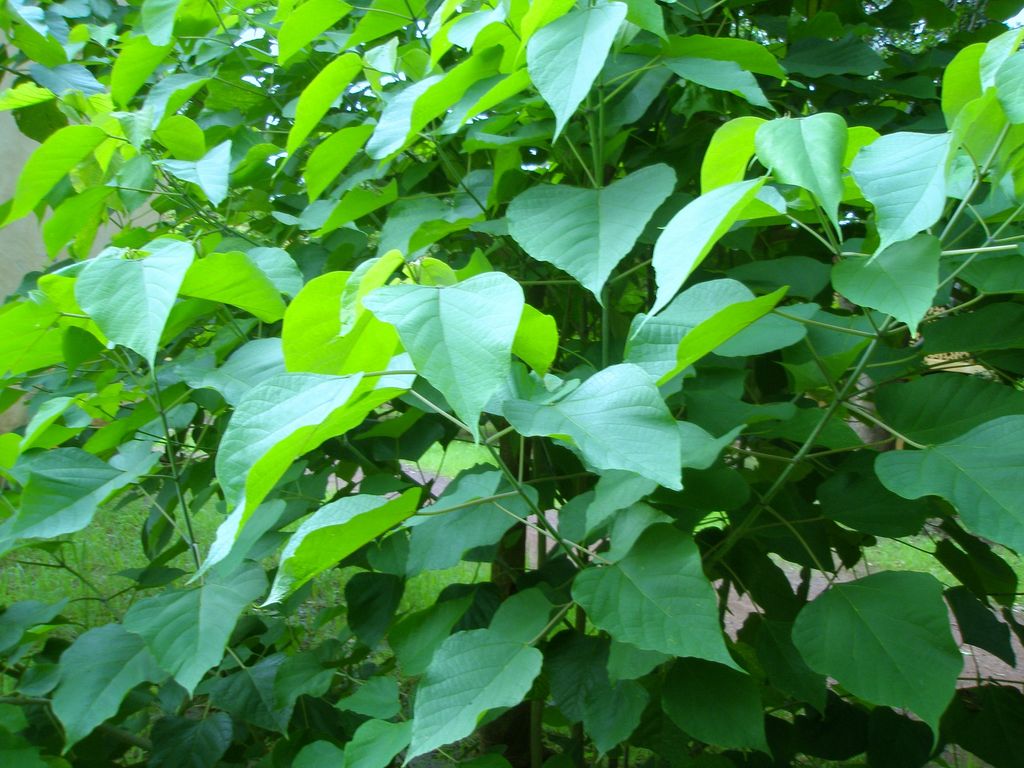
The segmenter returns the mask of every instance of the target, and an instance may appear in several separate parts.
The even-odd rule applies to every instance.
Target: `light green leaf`
[[[343,698],[335,705],[337,709],[354,712],[368,717],[383,718],[390,718],[398,715],[401,709],[400,694],[398,682],[394,677],[373,677],[357,688],[354,693]]]
[[[83,632],[62,654],[60,660],[61,681],[53,696],[52,703],[53,711],[64,727],[66,747],[70,747],[86,736],[106,720],[116,715],[125,696],[138,685],[144,682],[160,682],[166,675],[158,666],[140,637],[130,633],[119,624],[110,624]]]
[[[109,251],[88,262],[75,283],[75,296],[80,306],[95,322],[110,341],[134,350],[153,366],[157,349],[180,286],[194,259],[194,251],[190,243],[176,240],[158,239],[146,245],[143,252],[149,254],[142,258],[125,258],[115,251]]]
[[[81,530],[91,522],[100,504],[118,490],[138,480],[139,476],[149,471],[159,458],[144,446],[138,450],[126,452],[114,458],[115,466],[77,448],[56,448],[23,458],[17,467],[27,475],[17,512],[0,523],[0,553],[8,551],[27,538],[52,538]]]
[[[320,237],[385,206],[389,205],[398,199],[398,187],[396,179],[392,179],[385,187],[379,189],[374,187],[369,188],[357,187],[350,190],[343,195],[320,230],[314,233],[313,237]]]
[[[43,225],[43,238],[48,254],[52,259],[70,241],[74,240],[74,247],[79,248],[79,238],[91,229],[89,223],[102,221],[107,208],[107,202],[115,191],[105,185],[87,189],[61,202]]]
[[[909,240],[895,243],[873,257],[847,256],[832,268],[832,282],[837,291],[855,304],[879,310],[906,324],[912,333],[916,333],[919,324],[933,303],[939,282],[939,262],[941,255],[941,246],[937,238],[923,233]]]
[[[979,70],[982,91],[986,90],[995,84],[995,79],[1000,68],[1014,53],[1018,52],[1024,35],[1024,28],[1017,27],[1008,30],[988,41],[979,60]]]
[[[59,129],[52,134],[33,153],[26,162],[18,179],[10,209],[3,225],[23,217],[36,207],[61,179],[93,152],[108,137],[101,128],[85,125],[70,125]]]
[[[266,588],[266,579],[261,568],[251,567],[227,577],[210,577],[198,588],[169,590],[136,602],[124,616],[124,629],[142,637],[159,666],[171,674],[178,683],[191,693],[207,671],[220,663],[228,640],[242,611],[263,594]]]
[[[1009,120],[1013,124],[1024,123],[1024,52],[1016,52],[1005,61],[996,74],[995,85],[999,100]]]
[[[220,366],[213,370],[205,369],[198,371],[184,370],[183,376],[190,387],[195,389],[210,388],[220,393],[229,404],[235,407],[252,387],[273,376],[285,372],[281,338],[271,337],[251,340],[240,347]]]
[[[950,134],[929,134],[901,132],[883,136],[861,149],[851,166],[851,172],[856,182],[876,211],[876,225],[880,241],[877,251],[882,251],[893,243],[908,239],[936,223],[942,214],[947,198],[945,174],[950,152]]]
[[[577,9],[538,30],[527,42],[527,68],[534,85],[554,112],[556,121],[554,137],[557,138],[580,104],[586,97],[605,63],[616,34],[627,14],[627,4],[619,2],[610,2]]]
[[[611,272],[631,250],[653,214],[672,192],[675,185],[675,173],[667,165],[659,164],[641,169],[606,187],[595,190],[559,185],[536,186],[517,196],[508,207],[509,233],[533,258],[553,264],[571,275],[601,300],[601,291]]]
[[[730,120],[722,125],[716,130],[706,151],[701,166],[701,192],[705,194],[716,188],[743,180],[748,166],[755,153],[754,139],[757,131],[766,120],[753,116],[744,116]]]
[[[263,271],[258,268],[244,253],[237,251],[212,253],[192,263],[182,282],[179,293],[185,295],[233,305],[255,316],[264,322],[273,323],[281,319],[285,312],[285,305],[277,289]]]
[[[838,228],[838,208],[843,195],[842,168],[848,135],[847,123],[840,115],[832,113],[820,113],[803,118],[780,118],[766,123],[758,129],[755,139],[756,150],[759,161],[781,182],[802,187],[811,192],[834,225]]]
[[[247,254],[249,258],[267,277],[280,293],[290,297],[297,295],[303,287],[304,279],[299,267],[289,254],[283,248],[269,247],[257,247],[248,249]]]
[[[628,8],[627,20],[638,27],[653,33],[662,39],[666,39],[662,7],[654,0],[626,0]]]
[[[364,14],[357,24],[350,37],[346,40],[345,45],[350,48],[363,43],[372,41],[415,23],[418,18],[425,18],[426,0],[374,0],[369,6],[365,7]]]
[[[572,589],[573,598],[581,605],[594,625],[610,634],[615,641],[648,651],[656,651],[675,656],[702,658],[738,669],[727,650],[718,618],[718,603],[713,589],[702,569],[700,554],[693,540],[670,525],[659,524],[650,527],[641,535],[625,558],[610,566],[587,568],[576,576]]]
[[[782,80],[787,78],[787,74],[767,46],[753,40],[725,37],[715,37],[697,34],[671,38],[663,53],[668,57],[689,57],[734,62],[748,72],[770,76]]]
[[[525,47],[536,31],[568,13],[576,5],[572,0],[536,0],[528,5],[520,23],[520,36],[522,40],[521,50]]]
[[[155,46],[168,46],[171,42],[175,20],[181,0],[143,0],[141,12],[142,27],[150,42]]]
[[[443,600],[426,609],[408,615],[393,626],[388,634],[388,644],[392,649],[403,675],[409,677],[419,676],[426,670],[436,650],[449,635],[452,629],[469,607],[473,599],[471,594],[455,599]]]
[[[489,710],[517,705],[529,691],[535,678],[540,672],[543,657],[540,651],[521,642],[509,641],[493,630],[482,629],[453,634],[438,649],[416,691],[411,742],[407,760],[468,736],[474,731],[480,718]]]
[[[649,315],[655,315],[669,303],[688,277],[701,263],[721,236],[735,223],[744,209],[755,197],[764,182],[763,178],[729,184],[716,188],[689,203],[672,218],[654,245],[653,264],[656,273],[657,295]]]
[[[880,454],[876,460],[875,469],[881,482],[894,493],[910,499],[931,495],[941,496],[955,506],[965,525],[975,533],[1019,551],[1024,551],[1024,444],[1020,439],[1024,425],[1024,415],[1011,415],[998,418],[974,428],[957,438],[923,450],[892,451]]]
[[[498,74],[498,69],[502,55],[502,49],[496,46],[479,53],[474,54],[443,75],[432,76],[406,87],[401,93],[387,104],[374,132],[366,146],[367,155],[375,159],[383,159],[399,151],[432,121],[441,116],[464,96],[471,86],[487,77]]]
[[[505,401],[502,414],[523,436],[553,436],[566,441],[581,452],[585,460],[598,470],[628,470],[653,480],[668,488],[680,489],[679,435],[675,422],[650,376],[634,364],[619,364],[599,371],[568,394],[554,402],[519,400]]]
[[[393,499],[365,494],[343,498],[322,507],[304,521],[291,536],[280,558],[280,564],[266,604],[279,602],[319,573],[333,566],[353,552],[407,518],[415,512],[419,498],[420,488],[413,488]]]
[[[708,354],[757,320],[768,314],[785,295],[787,289],[783,287],[770,294],[747,301],[732,304],[721,309],[687,333],[680,342],[677,349],[675,366],[658,380],[659,385],[665,383]]]
[[[358,125],[338,130],[313,149],[303,172],[303,178],[306,184],[309,200],[314,201],[327,188],[362,148],[374,130],[373,125]]]
[[[523,310],[513,343],[512,352],[529,365],[538,374],[543,375],[548,372],[557,354],[559,340],[556,322],[553,317],[536,309],[528,304],[524,304]]]
[[[164,171],[184,181],[194,183],[201,189],[214,206],[219,206],[227,196],[229,188],[229,178],[232,142],[228,140],[213,148],[197,161],[165,160],[158,162]]]
[[[328,741],[320,740],[306,744],[296,755],[292,763],[292,768],[323,768],[330,765],[340,767],[345,765],[345,751]]]
[[[23,82],[13,87],[0,92],[0,111],[12,110],[47,102],[57,97],[53,92],[32,82]]]
[[[184,115],[175,114],[164,118],[154,132],[153,137],[171,152],[173,158],[178,160],[197,161],[205,155],[207,150],[205,134],[197,123]]]
[[[691,81],[708,88],[732,93],[757,106],[772,108],[753,75],[739,66],[736,62],[697,58],[676,58],[665,60],[664,65],[681,78]]]
[[[65,359],[62,342],[65,329],[59,326],[60,316],[56,307],[51,301],[43,298],[38,301],[11,302],[0,306],[0,375],[17,374],[40,368],[49,367]]]
[[[285,65],[297,53],[352,10],[352,6],[342,0],[308,0],[292,10],[285,19],[278,34],[278,64]]]
[[[378,720],[369,720],[360,725],[344,749],[344,768],[387,768],[402,749],[408,745],[411,738],[413,725],[411,721],[395,723]],[[315,768],[324,768],[322,763]]]
[[[834,585],[799,612],[793,628],[793,642],[811,669],[835,679],[852,694],[875,704],[908,708],[937,731],[938,721],[953,695],[958,677],[963,667],[963,659],[951,634],[947,607],[943,601],[941,585],[932,575],[912,572],[880,572],[852,582]]]
[[[356,53],[346,53],[336,58],[323,68],[303,90],[299,97],[295,112],[294,122],[288,134],[286,146],[286,151],[290,154],[295,152],[353,80],[362,67],[362,61]]]
[[[156,69],[166,58],[172,47],[167,41],[156,45],[146,36],[129,37],[124,43],[114,61],[110,77],[110,91],[115,103],[123,108],[127,106],[138,91],[147,81]],[[146,6],[154,0],[146,0],[143,9],[143,16],[146,12]]]
[[[757,684],[749,676],[721,664],[694,658],[676,660],[670,670],[663,689],[662,706],[671,719],[690,736],[699,741],[721,747],[739,749],[755,749],[769,753],[765,732],[763,706]]]
[[[985,50],[985,43],[975,43],[960,50],[944,70],[942,78],[941,97],[942,109],[948,129],[952,128],[956,118],[965,105],[982,95],[979,64],[981,57]]]
[[[485,273],[455,285],[443,287],[412,285],[389,286],[378,289],[363,299],[364,306],[382,320],[394,325],[418,372],[440,391],[476,438],[480,413],[509,375],[511,364],[511,350],[524,305],[522,290],[516,282],[503,273]]]

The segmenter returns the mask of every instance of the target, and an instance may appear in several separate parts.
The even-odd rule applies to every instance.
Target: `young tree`
[[[62,622],[64,603],[17,602],[0,615],[0,757],[19,765],[296,766],[384,767],[401,755],[497,765],[785,765],[865,756],[871,766],[919,766],[956,744],[1000,768],[1019,765],[1024,695],[979,675],[963,686],[963,643],[1014,664],[1016,578],[1006,556],[1024,547],[1022,215],[1024,201],[1024,30],[1003,25],[1014,3],[787,1],[371,0],[235,4],[227,0],[76,0],[32,6],[11,0],[3,15],[12,85],[0,97],[37,148],[0,219],[39,215],[52,268],[28,278],[0,310],[2,405],[30,396],[29,424],[0,438],[0,552],[42,561],[120,502],[134,501],[143,566],[107,625],[76,628]],[[949,574],[854,570],[880,538],[925,549]],[[434,600],[402,598],[409,583],[468,561],[490,578],[451,577]],[[310,592],[336,566],[356,567],[324,606]],[[88,258],[102,223],[114,227],[99,256]]]

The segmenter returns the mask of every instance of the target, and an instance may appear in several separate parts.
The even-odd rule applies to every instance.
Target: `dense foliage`
[[[69,624],[66,603],[15,602],[0,614],[0,763],[6,766],[384,766],[399,756],[500,765],[779,766],[853,760],[884,768],[917,767],[957,746],[1000,768],[1021,765],[1024,695],[963,668],[961,640],[1014,664],[1016,577],[1005,558],[1024,549],[1024,261],[1024,31],[1002,24],[1019,3],[798,1],[344,0],[238,4],[228,0],[66,0],[33,6],[10,0],[2,16],[9,87],[0,97],[24,133],[40,141],[0,219],[39,215],[53,267],[30,277],[0,310],[0,408],[29,397],[28,425],[0,437],[0,552],[42,561],[119,504],[136,504],[138,545],[147,558],[106,626]],[[920,544],[951,574],[946,585],[925,572],[853,570],[880,537]],[[402,602],[410,579],[476,562],[486,577],[450,584],[427,606]],[[337,594],[309,597],[339,564],[349,570]],[[198,522],[216,517],[216,536],[203,541]],[[482,462],[450,471],[465,454]]]

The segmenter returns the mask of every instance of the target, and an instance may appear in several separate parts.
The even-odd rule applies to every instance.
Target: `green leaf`
[[[859,451],[838,467],[818,488],[817,493],[822,513],[827,517],[855,530],[874,535],[891,537],[910,536],[919,533],[928,517],[935,513],[932,505],[923,501],[908,502],[883,486],[874,472],[872,454]]]
[[[185,372],[184,376],[187,383],[194,389],[211,388],[220,393],[229,404],[236,406],[250,389],[261,382],[285,371],[280,339],[271,337],[247,342],[233,352],[224,364],[213,370],[204,370],[200,373]]]
[[[909,381],[886,384],[878,388],[875,395],[875,406],[884,422],[911,439],[926,444],[933,444],[951,441],[970,430],[999,417],[1024,414],[1024,393],[1013,387],[980,377],[955,373],[935,373]]]
[[[214,206],[218,206],[226,199],[229,189],[229,178],[232,142],[228,139],[207,152],[202,158],[196,161],[172,160],[159,161],[160,168],[179,179],[196,184],[203,192]]]
[[[509,376],[512,346],[524,306],[522,288],[504,273],[484,273],[452,286],[397,285],[380,288],[363,299],[363,304],[381,320],[394,325],[418,372],[443,394],[459,417],[477,439],[480,413]]]
[[[992,684],[984,684],[978,687],[968,688],[959,691],[942,722],[944,736],[995,768],[1015,768],[1024,745],[1024,696],[1018,688]]]
[[[52,710],[64,727],[66,748],[74,745],[106,720],[116,715],[125,696],[138,685],[144,682],[159,682],[166,676],[156,663],[140,637],[130,633],[119,624],[110,624],[83,632],[61,655],[60,664],[61,681],[52,698]]]
[[[667,165],[659,164],[641,169],[606,187],[594,190],[560,185],[536,186],[517,196],[508,207],[509,233],[533,258],[553,264],[573,276],[600,300],[602,289],[612,271],[631,250],[653,214],[672,192],[675,185],[675,174]]]
[[[15,86],[0,92],[0,111],[14,110],[47,102],[56,98],[55,94],[47,88],[41,87],[32,82],[22,82]]]
[[[328,741],[321,740],[306,744],[296,755],[292,763],[292,768],[322,768],[329,765],[341,766],[345,765],[345,751]]]
[[[280,564],[267,603],[278,602],[318,574],[333,566],[353,552],[407,518],[415,512],[421,489],[413,488],[393,499],[365,494],[347,497],[321,507],[292,534],[280,558]]]
[[[387,768],[402,749],[409,744],[412,734],[413,725],[412,721],[393,723],[380,720],[369,720],[360,725],[344,749],[344,768]],[[316,768],[322,768],[323,764],[319,764]]]
[[[288,134],[286,146],[286,151],[290,154],[294,153],[314,129],[323,117],[351,83],[362,67],[362,62],[359,56],[354,53],[346,53],[336,58],[323,68],[303,90],[300,95],[296,106],[294,122]],[[317,196],[310,194],[311,200]]]
[[[724,37],[715,37],[697,34],[684,37],[672,37],[663,53],[669,57],[689,57],[734,62],[747,71],[773,77],[782,80],[788,76],[768,47],[752,40]]]
[[[891,451],[879,455],[875,467],[880,480],[890,490],[903,497],[913,499],[929,495],[941,496],[955,506],[966,526],[977,534],[1019,551],[1024,551],[1024,449],[1019,437],[1024,426],[1024,415],[1011,415],[998,418],[974,428],[955,439],[919,451]]]
[[[161,338],[180,286],[194,258],[194,252],[190,243],[158,238],[145,246],[145,258],[125,258],[115,251],[109,251],[87,263],[75,285],[75,296],[83,310],[92,318],[110,341],[132,349],[144,358],[152,368]]]
[[[681,78],[691,81],[708,88],[732,93],[757,106],[772,108],[753,75],[739,66],[736,62],[697,58],[677,58],[665,60],[664,65]]]
[[[751,159],[755,152],[755,136],[760,126],[765,123],[764,119],[753,116],[745,116],[731,119],[716,130],[706,151],[701,166],[701,192],[705,194],[716,188],[743,180]]]
[[[110,91],[115,103],[122,107],[126,107],[138,91],[147,81],[154,71],[166,58],[172,47],[167,41],[156,45],[144,36],[130,38],[124,43],[115,60],[111,72]],[[147,0],[147,4],[154,1]]]
[[[43,225],[43,240],[46,247],[47,255],[53,258],[68,242],[73,240],[77,253],[89,249],[79,245],[80,238],[91,230],[87,224],[83,230],[83,222],[100,222],[106,213],[108,200],[114,192],[109,186],[91,187],[61,202]]]
[[[392,179],[385,187],[381,188],[372,187],[368,188],[358,187],[351,189],[343,195],[323,226],[313,236],[320,237],[385,206],[389,205],[398,199],[398,187],[396,179]],[[386,251],[391,249],[382,249]]]
[[[150,42],[155,46],[170,46],[174,29],[175,20],[181,0],[143,0],[141,12],[142,27]]]
[[[543,657],[540,651],[521,642],[508,640],[488,628],[458,633],[449,637],[436,652],[416,691],[411,741],[406,761],[468,736],[474,731],[480,718],[489,710],[517,705],[530,690],[534,679],[540,672]]]
[[[968,103],[982,96],[981,82],[979,65],[981,57],[985,50],[985,43],[975,43],[960,50],[945,69],[942,76],[941,99],[942,109],[947,127],[952,128],[957,116]]]
[[[715,244],[737,220],[744,209],[755,197],[764,182],[763,178],[724,185],[700,196],[674,215],[654,245],[653,264],[656,274],[657,296],[649,314],[654,316],[669,303],[689,276],[701,263]]]
[[[830,75],[855,74],[865,78],[886,67],[886,61],[877,53],[873,47],[853,34],[849,34],[838,40],[829,40],[818,37],[806,37],[795,41],[789,48],[783,64],[788,72],[806,75],[815,78]]]
[[[60,316],[54,303],[40,296],[37,300],[8,303],[0,307],[0,375],[13,375],[51,366],[64,359],[62,340],[65,329],[58,326]]]
[[[212,705],[227,712],[237,719],[263,729],[285,734],[292,714],[291,707],[277,707],[274,696],[274,685],[277,673],[287,657],[278,653],[263,658],[251,666],[243,667],[229,676],[216,678],[210,681],[208,688]]]
[[[368,680],[352,694],[342,699],[335,705],[338,709],[354,712],[369,717],[385,719],[393,717],[399,714],[401,708],[398,683],[395,679],[388,677],[375,677]]]
[[[722,664],[694,658],[676,660],[665,679],[662,698],[662,706],[671,719],[690,736],[699,741],[721,747],[741,749],[757,749],[768,754],[764,723],[763,706],[757,685],[749,676]]]
[[[33,600],[21,601],[8,605],[0,615],[0,653],[6,653],[19,645],[26,632],[33,627],[42,624],[47,624],[60,614],[67,604],[69,599],[65,598],[54,604],[47,604]]]
[[[340,20],[352,10],[352,6],[342,0],[307,0],[288,14],[278,33],[278,63],[284,65],[303,48]]]
[[[847,256],[832,268],[832,282],[837,291],[855,304],[879,310],[906,324],[912,333],[916,334],[918,326],[932,306],[939,283],[939,263],[941,256],[941,246],[937,238],[923,233],[909,240],[894,243],[873,257]]]
[[[230,746],[233,730],[230,716],[222,712],[212,712],[197,720],[182,717],[164,716],[154,723],[151,735],[153,745],[148,764],[152,768],[214,768]]]
[[[443,600],[426,609],[411,614],[394,625],[388,633],[388,643],[395,655],[403,675],[409,677],[419,676],[426,670],[436,650],[448,636],[469,607],[472,600],[470,594],[458,599]]]
[[[848,135],[846,122],[840,115],[832,113],[820,113],[803,118],[780,118],[766,123],[759,128],[755,137],[756,152],[759,160],[781,182],[802,187],[811,192],[834,225],[838,228],[838,208],[843,196],[842,169]]]
[[[285,305],[278,290],[263,271],[258,268],[244,253],[237,251],[212,253],[192,263],[181,284],[180,294],[233,305],[255,316],[264,322],[273,323],[281,319],[285,313]]]
[[[938,721],[953,695],[958,677],[963,667],[963,659],[950,631],[948,611],[942,597],[942,585],[931,575],[912,572],[881,572],[847,583],[835,584],[800,611],[793,628],[793,641],[811,669],[836,680],[851,693],[872,703],[910,709],[937,732]]]
[[[28,456],[19,461],[18,468],[27,474],[17,512],[0,523],[0,553],[8,551],[28,538],[52,538],[81,530],[88,526],[100,505],[116,491],[138,480],[141,475],[149,471],[158,459],[145,445],[138,450],[125,453],[113,459],[115,466],[77,448],[58,448]]]
[[[934,322],[926,324],[922,332],[925,340],[923,351],[928,355],[950,352],[979,352],[995,350],[1018,349],[1024,347],[1024,305],[1010,302],[998,302],[985,305],[974,311],[946,316]]]
[[[649,527],[638,539],[627,556],[610,566],[587,568],[576,576],[572,589],[573,598],[583,608],[594,625],[610,634],[614,640],[647,651],[655,651],[675,656],[702,658],[737,668],[727,650],[718,618],[718,603],[713,589],[703,572],[700,554],[693,540],[670,525],[660,524]]]
[[[1009,120],[1013,124],[1024,123],[1024,53],[1018,52],[1011,55],[996,72],[995,85],[999,100]]]
[[[565,396],[553,402],[522,400],[508,400],[503,405],[503,416],[524,436],[553,436],[567,441],[581,452],[585,460],[598,470],[629,470],[669,488],[680,489],[679,434],[673,419],[650,376],[634,364],[619,364],[599,371]]]
[[[345,45],[350,48],[365,42],[369,42],[415,23],[418,18],[426,18],[425,8],[426,4],[425,0],[373,0],[364,13],[349,38],[345,41]]]
[[[362,148],[373,132],[373,125],[356,125],[338,130],[314,148],[304,169],[303,178],[306,184],[309,201],[317,199],[320,195],[334,180]]]
[[[329,646],[325,644],[315,648],[311,651],[303,652],[287,657],[277,670],[274,681],[274,701],[277,708],[287,709],[292,708],[299,697],[304,695],[316,698],[324,696],[330,688],[336,673],[334,668],[324,665],[331,662],[327,658]]]
[[[627,4],[619,2],[610,2],[577,9],[538,30],[527,42],[527,68],[533,83],[554,112],[556,121],[554,137],[557,138],[580,104],[585,99],[607,58],[616,34],[627,14]]]
[[[771,311],[784,296],[787,289],[783,287],[770,294],[746,301],[731,304],[721,309],[688,332],[680,342],[677,349],[675,366],[658,380],[659,385],[665,383],[694,363]]]
[[[2,223],[4,225],[21,218],[35,208],[64,177],[90,155],[108,136],[101,128],[85,125],[72,125],[61,128],[53,133],[34,151],[25,164],[18,179],[10,209]]]
[[[947,198],[945,174],[950,152],[950,135],[901,132],[883,136],[861,149],[850,168],[855,181],[874,208],[880,243],[877,251],[882,251],[893,243],[908,239],[936,223],[942,214]]]
[[[556,321],[552,316],[540,311],[528,304],[524,304],[523,310],[513,343],[512,352],[529,365],[538,374],[543,375],[548,372],[557,354],[559,340]]]
[[[266,580],[261,568],[253,567],[225,578],[209,578],[198,588],[170,590],[136,602],[124,616],[125,629],[142,637],[157,663],[183,687],[191,693],[207,671],[220,663],[227,642],[241,612],[265,592]]]

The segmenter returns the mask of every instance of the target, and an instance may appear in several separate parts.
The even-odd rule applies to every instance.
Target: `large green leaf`
[[[508,400],[502,406],[503,416],[524,436],[552,436],[565,440],[580,451],[586,461],[599,471],[620,469],[632,471],[670,488],[680,489],[679,435],[675,422],[650,376],[636,365],[620,364],[599,371],[566,395],[552,402],[547,398],[539,400]]]
[[[946,171],[950,150],[950,134],[930,134],[903,132],[883,136],[861,149],[850,166],[851,173],[866,198],[875,209],[879,242],[878,251],[882,251],[893,243],[908,239],[932,226],[941,216],[946,203]]]
[[[851,693],[872,703],[910,709],[936,731],[939,718],[952,697],[963,665],[963,659],[950,631],[948,611],[942,597],[942,585],[931,575],[912,572],[880,572],[852,582],[833,585],[800,612],[793,627],[793,641],[811,669],[835,679]]]
[[[48,137],[33,153],[26,162],[18,179],[10,209],[2,223],[4,225],[25,216],[43,200],[62,178],[86,158],[107,138],[107,134],[99,127],[83,125],[72,125],[61,128]]]
[[[875,395],[875,403],[879,416],[890,426],[915,441],[927,444],[941,443],[953,440],[969,430],[1002,416],[1024,414],[1024,393],[1014,387],[981,377],[954,373],[936,373],[909,381],[886,384],[878,388]]]
[[[44,296],[35,301],[10,302],[0,307],[0,375],[18,374],[39,368],[49,367],[64,359],[62,342],[65,329],[59,326],[60,317],[58,308]]]
[[[111,72],[110,91],[115,103],[122,107],[126,107],[160,64],[164,61],[172,46],[166,41],[156,44],[144,36],[132,37],[125,41],[114,62]]]
[[[197,720],[181,717],[167,716],[161,718],[154,723],[151,735],[153,746],[148,765],[152,768],[214,768],[230,745],[233,730],[231,718],[224,712],[212,712]]]
[[[303,173],[309,199],[313,201],[328,187],[360,150],[373,132],[373,125],[357,125],[338,130],[314,148],[310,156]]]
[[[722,125],[716,130],[704,155],[701,166],[701,192],[706,193],[716,188],[743,180],[748,166],[755,152],[755,135],[765,120],[754,116],[742,116],[730,120]]]
[[[640,537],[626,556],[611,566],[588,568],[576,576],[572,589],[573,598],[582,606],[593,624],[611,635],[615,641],[632,645],[642,650],[663,652],[669,655],[700,658],[738,668],[726,649],[723,633],[718,618],[718,603],[713,589],[703,572],[700,554],[693,540],[670,525],[660,524],[649,527]]]
[[[754,198],[764,182],[764,178],[727,184],[702,195],[675,214],[659,237],[654,247],[653,264],[656,274],[657,296],[649,314],[655,315],[670,302],[687,278],[701,263],[715,244],[739,218],[744,209]]]
[[[966,526],[976,533],[1018,551],[1024,551],[1024,443],[1019,439],[1024,425],[1024,415],[1011,415],[997,418],[974,428],[955,439],[918,451],[892,451],[880,454],[875,463],[876,472],[884,485],[898,495],[912,499],[930,495],[940,496],[955,506]]]
[[[667,165],[660,164],[641,169],[601,189],[583,189],[564,185],[536,186],[517,196],[508,207],[509,233],[533,258],[553,264],[571,275],[601,300],[601,291],[611,272],[631,250],[653,214],[672,192],[675,185],[675,174]]]
[[[691,57],[728,62],[734,62],[749,72],[770,76],[782,80],[788,76],[768,47],[753,40],[695,34],[682,37],[671,37],[665,48],[665,54],[670,57]]]
[[[368,720],[359,726],[346,746],[344,753],[344,768],[387,768],[398,754],[409,744],[412,733],[412,722],[408,721],[396,723],[379,720]],[[322,763],[315,768],[322,768]]]
[[[942,78],[941,97],[941,104],[947,127],[952,128],[957,117],[965,106],[982,95],[982,91],[979,64],[985,49],[985,43],[975,43],[960,50],[944,70]]]
[[[280,563],[267,603],[279,601],[312,578],[408,517],[415,511],[419,496],[419,488],[411,489],[394,499],[382,496],[362,495],[347,497],[321,507],[293,533],[280,558]]]
[[[210,577],[197,588],[170,590],[135,603],[124,616],[124,625],[127,630],[142,637],[157,663],[191,693],[207,671],[220,663],[229,637],[241,612],[251,603],[263,595],[266,588],[266,579],[261,568],[253,567],[226,577]]]
[[[1024,123],[1024,53],[1018,52],[1011,55],[1002,65],[996,73],[995,84],[999,100],[1010,122],[1014,124]]]
[[[294,122],[288,134],[285,150],[290,154],[294,152],[310,134],[334,103],[351,83],[362,67],[362,62],[359,56],[353,53],[346,53],[333,60],[317,74],[301,93],[296,106]]]
[[[673,58],[664,62],[669,69],[681,78],[712,89],[729,92],[741,97],[753,105],[772,108],[753,75],[735,62],[700,58]]]
[[[488,710],[517,705],[527,694],[540,671],[543,657],[540,651],[522,642],[507,639],[500,633],[489,628],[457,633],[449,637],[436,652],[416,691],[411,742],[407,760],[468,736],[475,730],[478,721]]]
[[[274,690],[277,674],[287,657],[279,652],[261,659],[251,666],[244,666],[226,677],[219,677],[210,681],[207,687],[212,705],[228,713],[239,720],[263,729],[285,734],[292,715],[292,706],[279,706],[275,699]]]
[[[842,168],[847,142],[847,124],[840,115],[832,113],[820,113],[803,118],[782,118],[770,121],[760,126],[755,137],[755,143],[758,159],[781,182],[802,187],[812,193],[832,222],[838,227],[838,207],[843,195]]]
[[[177,240],[159,239],[145,245],[145,258],[129,258],[116,251],[109,251],[88,262],[75,283],[75,296],[80,306],[96,323],[110,341],[134,350],[153,366],[157,349],[182,282],[194,259],[194,251],[190,243]]]
[[[527,67],[533,83],[555,114],[556,124],[554,135],[556,139],[580,104],[585,99],[604,64],[618,29],[627,16],[628,6],[620,2],[608,2],[575,10],[538,30],[527,42]]]
[[[278,290],[264,272],[251,261],[246,254],[238,251],[212,253],[192,263],[179,288],[179,294],[230,304],[252,314],[264,322],[271,323],[281,320],[285,311],[285,305]]]
[[[130,633],[119,624],[109,624],[84,632],[62,654],[60,660],[60,682],[52,698],[52,710],[64,727],[66,745],[70,746],[78,742],[106,720],[116,715],[125,696],[138,685],[144,682],[160,682],[166,675],[154,660],[141,637]]]
[[[353,6],[341,0],[307,0],[289,13],[278,33],[278,64],[287,64],[291,58],[307,45],[351,11]]]
[[[232,142],[228,140],[212,148],[201,158],[195,161],[177,160],[162,160],[157,163],[167,173],[183,181],[194,183],[200,188],[212,205],[219,206],[227,197],[229,190],[229,176],[231,164],[231,152]]]
[[[525,304],[513,343],[512,352],[542,376],[548,372],[557,355],[559,338],[556,321],[552,316],[538,310],[529,304]]]
[[[139,449],[125,452],[109,463],[77,448],[56,448],[29,456],[19,462],[18,470],[26,473],[20,505],[16,513],[0,523],[0,553],[8,551],[26,539],[39,538],[52,538],[81,530],[89,525],[101,503],[118,490],[138,480],[141,475],[149,471],[158,460],[147,445],[136,444]]]
[[[854,304],[879,310],[906,324],[912,333],[916,333],[919,324],[932,305],[939,283],[939,266],[941,247],[938,239],[931,235],[923,234],[908,240],[892,244],[872,258],[856,256],[846,257],[832,268],[832,281],[835,288]]]
[[[718,663],[692,658],[676,660],[665,679],[661,706],[675,723],[694,739],[720,747],[769,751],[765,733],[763,707],[757,684],[747,675]]]
[[[504,273],[485,273],[451,286],[400,285],[380,288],[363,299],[363,304],[380,319],[394,325],[419,374],[423,376],[444,395],[453,409],[476,437],[480,412],[509,376],[512,347],[524,306],[522,288]]]
[[[872,46],[853,34],[849,34],[839,40],[830,40],[817,37],[805,37],[795,41],[789,48],[783,64],[788,72],[817,77],[828,75],[851,74],[867,76],[886,66],[885,61]]]

